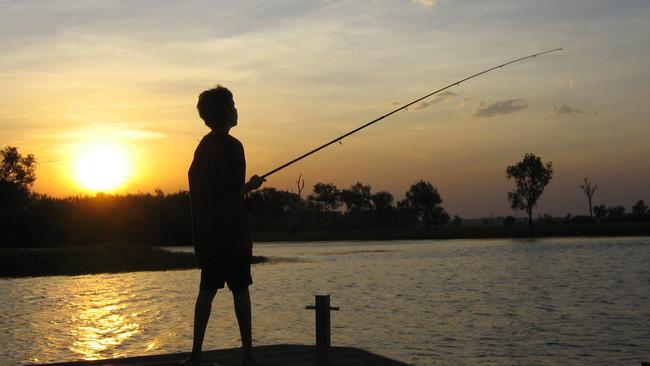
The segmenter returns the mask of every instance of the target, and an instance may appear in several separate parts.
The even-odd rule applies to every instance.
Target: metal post
[[[316,311],[315,323],[316,327],[316,347],[322,350],[327,349],[331,346],[331,344],[330,310],[339,310],[339,308],[330,306],[330,295],[315,295],[315,305],[308,305],[306,309],[315,309]]]

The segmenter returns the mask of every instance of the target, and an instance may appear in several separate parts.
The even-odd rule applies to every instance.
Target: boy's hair
[[[200,116],[208,127],[212,128],[216,128],[226,123],[226,117],[232,106],[233,95],[228,89],[218,84],[215,88],[203,91],[199,96],[197,107]]]

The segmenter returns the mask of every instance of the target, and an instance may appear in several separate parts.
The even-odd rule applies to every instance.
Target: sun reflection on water
[[[75,339],[69,349],[86,360],[93,360],[102,358],[120,356],[119,346],[142,331],[141,327],[137,320],[138,313],[130,311],[127,307],[129,297],[121,293],[98,284],[97,288],[86,290],[84,296],[78,298],[76,303],[77,313],[71,316],[72,326],[72,333]]]

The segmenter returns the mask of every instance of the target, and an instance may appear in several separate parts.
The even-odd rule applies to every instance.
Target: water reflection
[[[358,347],[418,365],[463,365],[467,364],[520,365],[595,365],[642,364],[650,347],[650,313],[647,303],[650,298],[650,238],[567,238],[534,241],[502,240],[368,243],[268,244],[256,247],[257,254],[272,257],[299,257],[301,261],[254,265],[252,292],[255,344],[299,343],[314,344],[313,312],[302,310],[317,293],[331,293],[335,304],[345,311],[332,313],[332,344]],[[0,365],[98,359],[190,351],[192,343],[192,313],[199,280],[199,270],[142,272],[81,276],[59,276],[0,280]],[[205,349],[239,347],[239,334],[229,291],[218,293],[206,335]]]
[[[73,311],[71,315],[71,330],[74,340],[69,349],[83,359],[88,360],[120,356],[119,346],[142,331],[138,318],[139,312],[131,310],[132,298],[123,289],[129,287],[130,283],[122,283],[117,286],[96,281],[85,281],[86,288],[81,289],[70,305]]]

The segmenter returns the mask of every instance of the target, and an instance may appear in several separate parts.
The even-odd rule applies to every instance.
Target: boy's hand
[[[266,179],[257,175],[253,175],[250,179],[248,183],[250,190],[254,190],[259,188],[266,180]]]

